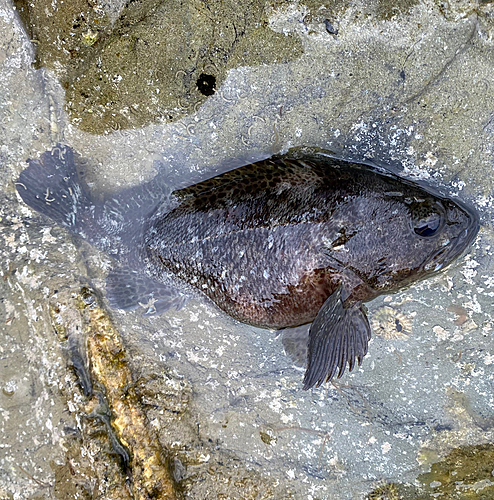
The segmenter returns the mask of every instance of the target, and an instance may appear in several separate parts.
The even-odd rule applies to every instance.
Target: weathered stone
[[[17,7],[36,48],[36,67],[44,66],[54,70],[66,91],[66,108],[73,123],[86,131],[97,134],[159,122],[173,121],[192,112],[222,84],[229,69],[239,66],[284,62],[301,56],[301,44],[297,39],[275,33],[267,26],[264,0],[213,0],[206,2],[199,0],[141,0],[129,2],[122,10],[117,20],[112,24],[101,3],[80,1],[54,4],[49,0],[18,0]],[[201,83],[201,74],[215,80],[210,90],[205,91]]]

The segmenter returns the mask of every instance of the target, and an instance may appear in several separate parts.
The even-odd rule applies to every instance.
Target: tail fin
[[[35,210],[49,217],[59,224],[64,226],[75,232],[79,232],[83,227],[83,220],[87,217],[91,205],[89,194],[79,179],[74,159],[74,154],[70,147],[58,144],[55,148],[42,154],[39,160],[28,160],[29,165],[20,175],[16,183],[17,191],[25,203]]]

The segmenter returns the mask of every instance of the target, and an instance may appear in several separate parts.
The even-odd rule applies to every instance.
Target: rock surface
[[[292,366],[275,334],[234,322],[205,301],[191,302],[182,310],[158,317],[110,312],[136,365],[153,374],[165,370],[192,389],[186,408],[196,427],[177,427],[175,473],[185,498],[357,499],[387,494],[389,498],[429,498],[435,494],[474,498],[494,493],[494,481],[484,466],[491,461],[494,438],[493,246],[494,194],[494,4],[490,2],[422,0],[402,2],[375,1],[281,2],[258,5],[261,12],[226,61],[213,51],[185,67],[185,58],[170,70],[181,81],[168,92],[186,107],[173,110],[172,122],[160,123],[158,117],[168,105],[153,100],[156,93],[145,75],[136,99],[149,109],[136,119],[113,126],[109,117],[114,110],[100,108],[97,99],[104,94],[87,75],[97,75],[99,58],[88,55],[97,48],[95,20],[102,19],[101,67],[110,76],[120,40],[111,37],[128,8],[116,3],[94,3],[93,12],[75,32],[87,59],[70,57],[69,45],[57,37],[51,54],[38,52],[23,28],[11,3],[0,0],[0,184],[1,291],[0,322],[0,498],[93,498],[85,484],[76,484],[71,470],[81,466],[72,448],[81,417],[67,401],[67,355],[52,326],[48,303],[58,300],[62,289],[76,294],[84,284],[102,287],[109,260],[27,209],[16,197],[13,183],[28,157],[35,157],[58,141],[67,142],[87,160],[82,167],[90,186],[104,193],[148,179],[159,165],[174,188],[195,182],[250,160],[298,146],[321,147],[347,159],[372,161],[410,178],[421,179],[475,205],[481,215],[481,231],[469,255],[442,274],[393,296],[383,297],[368,305],[384,335],[375,335],[362,367],[331,385],[308,392],[301,391],[302,374]],[[188,47],[218,47],[233,37],[226,27],[236,6],[223,16],[217,30],[196,27],[216,4],[201,3],[202,12],[192,15],[193,1],[170,13],[170,23],[182,34],[188,22]],[[167,446],[168,434],[158,414],[168,403],[158,400],[163,386],[150,383],[143,386],[159,439]],[[202,95],[195,81],[214,68],[217,72],[213,95]],[[22,14],[43,29],[59,22],[44,12],[38,16]],[[406,326],[406,337],[394,338],[392,315]],[[80,69],[81,60],[91,62],[83,79],[70,72]],[[150,53],[137,42],[139,64]],[[75,93],[88,91],[88,101],[75,103]],[[200,459],[186,463],[190,444]],[[119,121],[128,102],[119,101]],[[462,479],[453,484],[448,478],[453,472]],[[131,87],[121,86],[117,92],[128,95]],[[60,22],[76,23],[72,13]]]

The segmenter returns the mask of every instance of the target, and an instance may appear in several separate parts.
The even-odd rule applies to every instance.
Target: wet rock
[[[190,498],[204,498],[205,490],[241,498],[242,481],[229,481],[240,467],[267,497],[347,500],[395,491],[406,498],[453,491],[445,473],[423,477],[428,484],[416,490],[417,479],[441,468],[448,455],[462,461],[462,451],[494,442],[492,388],[494,378],[493,313],[494,176],[494,87],[492,83],[494,18],[493,2],[421,0],[416,3],[385,4],[360,0],[353,2],[277,2],[267,10],[266,19],[275,37],[299,39],[304,53],[285,62],[232,68],[223,80],[217,78],[214,93],[206,98],[196,86],[201,74],[217,76],[210,66],[198,69],[190,83],[201,103],[191,99],[188,112],[175,122],[90,137],[66,120],[62,90],[52,72],[33,69],[33,45],[20,29],[10,6],[1,6],[0,81],[3,98],[0,103],[2,217],[1,346],[0,438],[4,455],[0,477],[1,495],[53,498],[54,473],[49,460],[64,468],[63,477],[72,477],[62,444],[70,441],[67,428],[77,428],[60,392],[68,372],[59,339],[52,332],[46,304],[61,284],[75,292],[90,278],[98,288],[103,285],[108,261],[90,252],[17,202],[13,183],[28,158],[36,158],[64,136],[64,141],[92,161],[84,167],[90,184],[107,192],[154,175],[153,160],[166,174],[172,190],[208,178],[255,156],[305,145],[329,149],[344,159],[372,161],[412,179],[423,180],[474,205],[480,213],[482,229],[471,253],[441,277],[369,304],[369,316],[387,306],[386,325],[401,334],[394,319],[411,318],[413,329],[407,339],[386,339],[375,335],[365,365],[322,392],[304,393],[300,390],[300,373],[283,353],[281,339],[229,320],[206,304],[193,302],[174,314],[155,319],[113,312],[112,317],[124,337],[137,382],[142,375],[145,409],[165,446],[172,451],[174,480],[183,484]],[[491,494],[488,475],[470,476],[459,471],[468,489],[454,491],[460,495]],[[176,412],[160,415],[159,393]],[[179,378],[183,394],[175,397],[167,385]],[[95,418],[87,422],[102,435],[105,426]],[[111,11],[110,24],[119,22],[120,8]],[[327,18],[339,35],[329,34],[324,23]],[[83,395],[75,380],[73,394]],[[490,462],[488,452],[476,453]],[[168,376],[159,378],[165,364]],[[97,50],[98,40],[86,50]]]
[[[86,131],[96,134],[145,125],[154,122],[174,121],[195,111],[223,82],[229,69],[243,65],[255,65],[289,61],[300,56],[302,52],[300,41],[274,32],[266,25],[266,5],[263,0],[222,1],[213,0],[206,3],[199,0],[176,1],[142,0],[129,2],[124,6],[116,20],[112,23],[102,2],[89,3],[80,1],[55,4],[48,0],[18,1],[16,5],[36,49],[36,66],[54,69],[66,91],[66,109],[73,123]]]

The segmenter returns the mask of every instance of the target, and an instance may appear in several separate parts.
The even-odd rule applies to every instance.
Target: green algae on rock
[[[494,461],[494,446],[491,442],[487,444],[466,446],[454,449],[442,460],[432,465],[430,472],[422,474],[418,477],[418,481],[423,485],[424,493],[412,498],[423,500],[433,497],[455,499],[487,500],[494,497],[494,479],[492,474]]]
[[[438,498],[452,500],[491,500],[494,496],[494,480],[492,472],[494,460],[494,443],[464,446],[454,449],[443,459],[433,464],[430,471],[419,475],[414,484],[400,483],[387,483],[374,489],[368,496],[367,500],[397,500],[401,499],[412,500],[428,500],[432,498]]]

